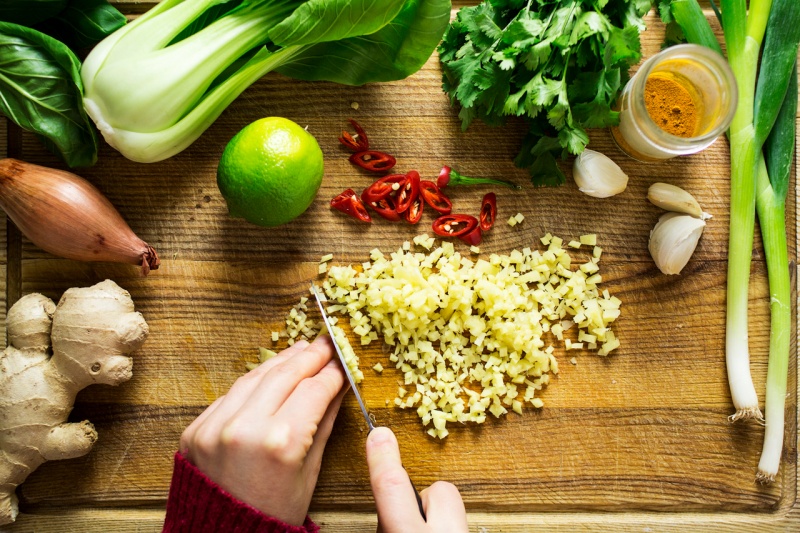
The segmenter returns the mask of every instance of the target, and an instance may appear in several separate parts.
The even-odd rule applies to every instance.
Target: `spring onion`
[[[746,87],[755,122],[751,132],[758,149],[753,155],[755,160],[754,176],[744,176],[755,181],[756,202],[767,262],[770,291],[771,327],[766,399],[766,430],[757,479],[762,482],[772,482],[777,475],[783,443],[785,399],[789,359],[791,318],[791,293],[785,225],[785,202],[793,158],[795,138],[795,119],[797,108],[797,74],[795,62],[800,34],[800,5],[790,0],[775,0],[771,10],[767,2],[752,2],[748,28],[756,31],[765,25],[768,30],[758,83],[754,97],[752,84]],[[670,13],[689,41],[719,50],[715,37],[696,0],[674,0],[670,6]],[[748,356],[745,343],[744,358],[732,358],[728,351],[729,379],[732,372],[740,376],[736,382],[730,380],[734,402],[743,396],[736,387],[741,385],[755,394],[749,374]],[[729,297],[732,289],[744,298],[744,308],[735,311],[746,319],[747,277],[736,280],[729,279]],[[745,411],[760,417],[757,399],[751,404],[756,410]],[[744,18],[743,6],[735,5],[737,18]],[[732,419],[740,418],[740,407],[737,403],[737,412]],[[732,224],[735,215],[742,215],[732,207]],[[746,329],[742,333],[746,344]],[[731,147],[733,154],[734,142],[732,136]],[[740,99],[744,89],[740,85]]]
[[[757,210],[767,262],[770,297],[771,320],[770,325],[770,353],[768,366],[765,408],[765,437],[758,469],[757,479],[762,482],[772,482],[777,474],[783,446],[785,404],[790,347],[791,315],[791,292],[785,221],[785,201],[788,189],[795,145],[795,123],[797,108],[797,74],[795,66],[784,101],[772,131],[765,144],[764,155],[760,160],[757,178]]]
[[[724,0],[722,4],[722,21],[731,67],[736,77],[739,90],[739,103],[730,130],[731,152],[731,214],[728,267],[726,353],[729,383],[734,404],[737,410],[731,419],[762,418],[750,373],[747,322],[749,277],[754,228],[756,170],[761,149],[775,121],[788,86],[800,34],[800,4],[793,0],[752,0],[749,15],[745,11],[746,0]],[[770,32],[763,52],[761,78],[759,82],[759,100],[755,98],[755,85],[761,45],[769,19]]]

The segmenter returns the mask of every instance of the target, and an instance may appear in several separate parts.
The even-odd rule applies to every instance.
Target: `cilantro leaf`
[[[662,21],[667,24],[674,22],[674,18],[671,12],[671,6],[672,0],[659,0],[658,7],[659,14]]]
[[[580,153],[590,141],[586,129],[618,124],[619,117],[612,107],[622,86],[628,78],[627,69],[641,58],[639,33],[644,27],[642,17],[651,7],[651,0],[483,0],[479,5],[461,8],[445,34],[439,50],[443,73],[443,88],[454,105],[460,105],[460,116],[464,130],[477,118],[490,125],[502,125],[508,115],[523,117],[530,127],[514,163],[529,170],[533,183],[539,187],[563,184],[565,177],[558,165],[557,158]],[[670,0],[659,0],[668,12]]]
[[[639,34],[638,29],[633,25],[621,30],[613,27],[604,53],[604,62],[607,69],[635,63],[641,58]]]

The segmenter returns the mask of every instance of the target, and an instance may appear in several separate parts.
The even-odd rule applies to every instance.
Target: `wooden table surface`
[[[626,192],[604,201],[582,195],[571,181],[558,189],[534,189],[512,161],[525,130],[519,121],[497,130],[476,123],[465,134],[440,87],[440,68],[435,54],[420,72],[405,81],[354,88],[327,83],[296,82],[272,73],[248,89],[190,149],[166,161],[148,166],[131,162],[104,145],[97,166],[80,171],[109,197],[139,236],[159,250],[163,266],[144,279],[133,266],[65,261],[39,251],[10,226],[0,232],[1,298],[10,306],[20,295],[39,291],[56,300],[65,289],[111,278],[127,289],[152,328],[148,342],[135,356],[133,380],[117,388],[92,386],[81,393],[71,419],[91,419],[101,438],[88,457],[42,465],[19,489],[22,514],[8,532],[117,531],[160,531],[175,449],[181,431],[239,376],[260,346],[273,347],[270,336],[316,276],[319,257],[332,252],[336,264],[363,263],[372,247],[390,251],[430,227],[430,214],[419,227],[380,221],[364,227],[328,209],[328,200],[348,186],[361,190],[370,181],[349,164],[336,138],[350,116],[364,124],[374,145],[398,156],[398,169],[416,168],[425,176],[435,176],[445,162],[466,174],[503,176],[524,185],[522,192],[497,190],[500,220],[521,211],[527,220],[515,229],[500,223],[481,243],[482,255],[535,245],[546,231],[568,239],[595,232],[604,251],[600,265],[605,287],[624,302],[615,328],[623,346],[608,357],[556,349],[561,371],[542,394],[545,408],[506,416],[479,426],[454,427],[444,443],[427,438],[415,413],[383,406],[393,399],[399,376],[376,345],[359,351],[366,377],[361,389],[379,421],[397,432],[407,470],[420,488],[442,478],[458,484],[467,506],[472,531],[796,531],[800,523],[797,495],[797,335],[793,330],[784,461],[777,481],[767,488],[753,482],[764,431],[760,425],[726,421],[732,410],[724,366],[725,277],[728,227],[729,169],[727,141],[720,140],[701,154],[657,164],[639,164],[620,153],[606,130],[591,131],[591,147],[614,158],[631,178]],[[317,199],[304,215],[284,227],[266,230],[229,217],[215,181],[216,164],[227,141],[246,124],[265,116],[285,116],[306,127],[318,140],[326,157],[325,177]],[[375,519],[363,449],[365,434],[353,397],[347,397],[327,448],[310,515],[328,532],[374,531]],[[690,263],[680,276],[665,276],[656,269],[647,250],[648,233],[662,212],[644,199],[649,184],[663,180],[689,189],[713,216]],[[768,292],[763,251],[757,236],[750,293],[750,340],[753,377],[763,403],[769,328]],[[61,166],[34,137],[0,122],[0,153],[57,168]],[[787,210],[792,273],[797,274],[797,193],[794,181]],[[652,11],[642,41],[646,57],[659,50],[664,28]],[[477,206],[485,189],[452,191],[455,204]],[[142,13],[153,4],[117,1],[127,14]],[[368,369],[382,359],[387,368],[380,377]],[[454,10],[472,2],[455,1]]]

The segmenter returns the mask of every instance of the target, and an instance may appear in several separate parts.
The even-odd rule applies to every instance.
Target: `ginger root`
[[[77,393],[87,386],[96,383],[119,385],[132,377],[132,360],[126,355],[142,346],[148,333],[148,326],[140,313],[136,312],[129,294],[110,279],[87,288],[71,288],[64,293],[57,306],[42,294],[31,294],[22,298],[9,310],[6,321],[9,345],[0,355],[0,526],[16,520],[18,508],[15,490],[35,469],[47,460],[76,458],[88,453],[97,439],[97,433],[89,421],[67,423]]]

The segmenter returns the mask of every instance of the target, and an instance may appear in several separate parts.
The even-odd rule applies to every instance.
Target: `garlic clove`
[[[589,149],[585,149],[582,153],[576,157],[573,167],[573,178],[581,192],[593,197],[604,198],[616,195],[625,190],[628,182],[628,177],[616,163],[603,154]]]
[[[649,187],[647,197],[650,202],[659,207],[668,211],[683,213],[705,220],[711,218],[711,215],[703,212],[698,202],[690,193],[679,187],[662,182],[658,182],[653,184]]]
[[[650,233],[649,251],[657,266],[665,274],[672,275],[679,274],[689,261],[698,243],[706,224],[704,220],[686,214],[670,212],[663,215]]]

